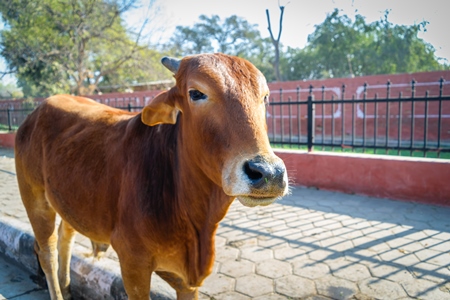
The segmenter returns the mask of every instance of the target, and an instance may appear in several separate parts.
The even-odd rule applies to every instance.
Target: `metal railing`
[[[17,109],[11,108],[7,108],[5,109],[0,109],[0,130],[7,131],[14,131],[18,129],[18,128],[29,114],[35,109],[33,108],[21,108]]]
[[[32,103],[28,102],[22,102],[18,101],[12,105],[11,103],[6,107],[0,107],[0,130],[13,131],[17,130],[26,118],[44,99],[44,98]],[[136,112],[142,110],[143,106],[146,101],[150,101],[154,96],[139,97],[135,97],[123,96],[124,97],[105,98],[96,99],[97,102],[121,109],[127,110],[131,112],[133,111]],[[91,98],[95,99],[95,96]]]
[[[304,147],[310,151],[314,149],[378,153],[410,155],[419,154],[425,156],[429,156],[450,158],[450,96],[444,96],[444,85],[449,84],[442,78],[439,82],[427,83],[418,83],[414,81],[407,85],[403,84],[369,85],[365,84],[356,89],[356,93],[349,98],[346,98],[346,86],[315,88],[311,86],[303,89],[299,87],[293,90],[283,90],[271,91],[271,100],[267,110],[268,135],[272,144],[283,147],[298,148]],[[14,108],[0,109],[0,129],[14,131],[34,108]],[[142,98],[103,99],[98,102],[130,111],[140,111],[145,103]],[[398,97],[392,97],[393,93],[398,93]],[[384,93],[384,97],[379,96]]]
[[[435,83],[418,83],[413,80],[407,88],[402,84],[391,84],[372,86],[379,89],[384,87],[385,97],[381,98],[378,92],[371,91],[367,83],[358,90],[361,93],[345,98],[346,88],[345,84],[339,89],[322,87],[317,89],[310,85],[307,89],[279,90],[271,93],[279,96],[272,96],[267,116],[270,141],[277,145],[292,147],[305,146],[310,152],[315,148],[345,151],[381,153],[391,154],[393,150],[399,154],[413,155],[419,153],[424,156],[440,157],[444,152],[449,159],[450,147],[450,96],[444,96],[444,89],[445,79]],[[397,97],[392,97],[393,91],[399,92]],[[300,98],[302,93],[307,95],[304,100]],[[332,94],[330,98],[325,97],[327,93]],[[419,96],[418,89],[424,93]],[[432,91],[423,89],[432,87]]]

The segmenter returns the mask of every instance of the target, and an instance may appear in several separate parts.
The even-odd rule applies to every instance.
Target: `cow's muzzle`
[[[250,181],[251,187],[254,191],[269,189],[276,187],[283,189],[286,187],[287,182],[284,180],[286,171],[284,164],[279,162],[274,163],[270,163],[265,160],[262,156],[258,156],[244,163],[244,172]]]
[[[286,194],[288,189],[288,182],[286,169],[282,160],[275,156],[268,158],[259,155],[244,162],[242,169],[245,181],[248,183],[248,193],[237,197],[243,205],[252,207],[258,205],[266,206],[272,203]]]

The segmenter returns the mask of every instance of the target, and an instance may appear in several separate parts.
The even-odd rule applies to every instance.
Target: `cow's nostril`
[[[248,177],[250,179],[253,181],[257,181],[263,178],[263,174],[261,168],[256,164],[252,162],[246,162],[244,165],[244,171],[245,173]]]
[[[267,167],[264,163],[258,160],[249,160],[251,161],[247,161],[244,165],[244,171],[250,180],[252,186],[255,188],[259,189],[264,187],[268,181],[268,177],[270,177],[270,173],[268,172]]]
[[[252,159],[245,162],[243,166],[243,170],[247,177],[250,181],[252,188],[258,189],[262,189],[268,186],[274,187],[278,186],[282,188],[286,187],[285,176],[285,169],[284,164],[276,163],[270,163],[259,156]]]

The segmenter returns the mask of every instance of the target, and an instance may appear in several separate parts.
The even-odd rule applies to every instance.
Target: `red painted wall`
[[[320,188],[320,189],[402,200],[410,200],[430,204],[437,204],[450,206],[450,160],[373,155],[345,154],[321,152],[312,152],[279,150],[275,153],[283,159],[286,165],[290,179],[297,185]]]
[[[14,133],[0,133],[0,147],[9,148],[14,148],[16,134]]]
[[[336,87],[340,90],[343,84],[346,84],[345,93],[346,99],[351,98],[357,91],[358,87],[364,86],[364,83],[368,83],[367,98],[373,98],[377,92],[379,97],[386,97],[386,84],[389,80],[392,85],[397,84],[410,84],[413,79],[417,82],[416,89],[417,96],[424,96],[426,90],[429,90],[431,95],[436,95],[439,90],[439,85],[424,83],[437,83],[441,77],[447,80],[445,86],[446,94],[450,94],[450,71],[434,71],[430,72],[408,73],[398,74],[378,75],[366,76],[351,78],[336,78],[317,80],[305,80],[281,82],[275,82],[269,83],[269,88],[271,92],[271,97],[279,97],[277,92],[280,88],[284,90],[294,90],[299,86],[301,89],[301,99],[306,100],[310,84],[315,88],[320,88],[323,86],[330,88]],[[410,96],[411,88],[404,88],[396,87],[391,89],[391,97],[398,97],[399,91],[403,91],[404,96]],[[322,91],[318,90],[315,94],[315,99],[320,99]],[[326,92],[326,98],[330,98],[334,91],[330,90]],[[286,96],[291,96],[295,101],[295,93]],[[375,88],[380,85],[383,87]]]
[[[328,137],[333,133],[337,141],[343,144],[348,144],[352,139],[375,139],[382,144],[387,137],[392,140],[400,140],[406,145],[424,143],[425,139],[432,143],[437,143],[439,135],[440,143],[450,143],[450,101],[445,101],[441,104],[437,101],[429,102],[427,106],[422,102],[410,102],[402,102],[401,106],[397,103],[378,103],[354,104],[350,103],[340,104],[315,104],[315,130],[316,140]],[[300,101],[303,105],[273,105],[268,108],[268,114],[267,118],[269,135],[272,139],[287,141],[298,141],[298,136],[307,137],[307,110],[306,101],[309,94],[309,85],[313,86],[313,93],[315,100],[350,99],[363,99],[364,84],[367,83],[366,99],[387,98],[387,81],[391,82],[389,97],[396,99],[401,91],[403,98],[410,97],[412,92],[411,81],[415,79],[415,97],[425,97],[426,93],[431,97],[437,97],[440,93],[440,78],[448,79],[442,83],[442,95],[450,95],[450,71],[436,71],[407,74],[380,75],[351,78],[336,78],[320,80],[278,82],[269,84],[271,92],[270,101],[274,104],[279,102]],[[341,86],[346,85],[344,95]],[[327,87],[322,95],[322,86]],[[439,112],[441,117],[439,126]]]

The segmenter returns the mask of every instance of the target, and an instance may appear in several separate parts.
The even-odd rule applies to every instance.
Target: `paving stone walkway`
[[[200,299],[355,299],[365,300],[372,299],[450,299],[450,207],[444,207],[345,194],[295,187],[290,196],[268,207],[246,208],[238,202],[233,203],[226,217],[221,223],[216,236],[217,251],[213,274],[207,278],[202,288]],[[0,218],[5,215],[28,223],[18,192],[15,175],[13,154],[10,150],[0,149]],[[88,248],[90,242],[80,235],[75,242]],[[117,261],[114,250],[108,250],[107,256]]]

